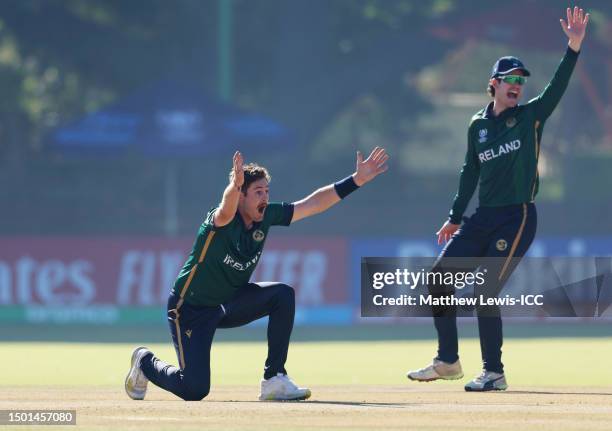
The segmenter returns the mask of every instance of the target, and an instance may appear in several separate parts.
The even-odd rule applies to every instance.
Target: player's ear
[[[499,84],[499,80],[496,78],[491,78],[488,84],[497,89]]]
[[[247,197],[248,192],[248,188],[246,188],[243,186],[242,186],[240,194],[240,201],[241,201]]]

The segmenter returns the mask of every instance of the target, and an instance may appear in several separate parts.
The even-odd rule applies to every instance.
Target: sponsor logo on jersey
[[[185,335],[189,338],[191,337],[192,331],[193,330],[189,329],[185,331]]]
[[[514,127],[517,123],[517,121],[515,117],[509,117],[506,121],[506,125],[509,129],[510,128]]]
[[[241,271],[248,270],[251,266],[256,265],[261,254],[260,250],[253,258],[246,262],[239,262],[234,258],[230,255],[228,253],[224,259],[223,258],[223,263],[231,267],[236,270]]]
[[[479,143],[483,143],[487,141],[487,137],[488,131],[485,127],[485,129],[481,129],[479,132]]]
[[[514,140],[504,144],[499,145],[498,149],[493,148],[480,152],[478,155],[480,162],[483,163],[494,159],[500,156],[519,150],[521,146],[521,140]]]
[[[496,247],[498,251],[502,251],[506,250],[508,245],[506,240],[504,239],[499,239],[496,243]]]
[[[259,229],[258,229],[254,231],[252,236],[255,241],[258,242],[262,242],[265,237],[265,235],[263,231]]]

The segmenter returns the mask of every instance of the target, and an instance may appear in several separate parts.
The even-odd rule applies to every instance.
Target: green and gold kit
[[[464,165],[461,171],[460,184],[449,216],[451,223],[460,224],[462,216],[478,184],[479,188],[479,206],[495,207],[532,202],[537,194],[539,185],[538,163],[541,137],[545,122],[557,105],[566,89],[579,54],[568,48],[551,81],[540,95],[526,104],[506,109],[498,116],[494,116],[492,110],[493,102],[473,116],[468,131],[468,147]]]

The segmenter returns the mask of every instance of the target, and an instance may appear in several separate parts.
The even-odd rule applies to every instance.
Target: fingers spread
[[[387,154],[383,154],[383,156],[377,161],[378,165],[382,165],[383,164],[389,159],[389,155]]]
[[[379,174],[386,172],[388,169],[388,165],[383,165],[378,167],[376,173]]]
[[[376,159],[376,158],[380,151],[384,151],[385,150],[378,146],[376,146],[372,151],[369,156],[367,161],[371,159]]]
[[[385,150],[381,148],[381,149],[374,154],[373,155],[371,159],[372,161],[375,165],[379,165],[381,161],[384,157],[386,154]]]
[[[371,152],[366,160],[366,162],[372,158],[379,148],[378,146],[374,148]]]

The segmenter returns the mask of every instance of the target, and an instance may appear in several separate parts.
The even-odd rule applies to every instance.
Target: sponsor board
[[[0,239],[0,306],[3,310],[1,321],[11,319],[32,322],[53,322],[57,323],[82,322],[109,324],[117,322],[146,321],[163,318],[166,301],[178,273],[191,249],[192,239],[140,238],[16,238]],[[348,270],[347,243],[344,239],[290,237],[270,239],[251,281],[281,281],[295,288],[299,322],[308,323],[313,319],[337,321],[340,314],[348,323],[350,312],[340,310],[348,304],[347,278]]]

